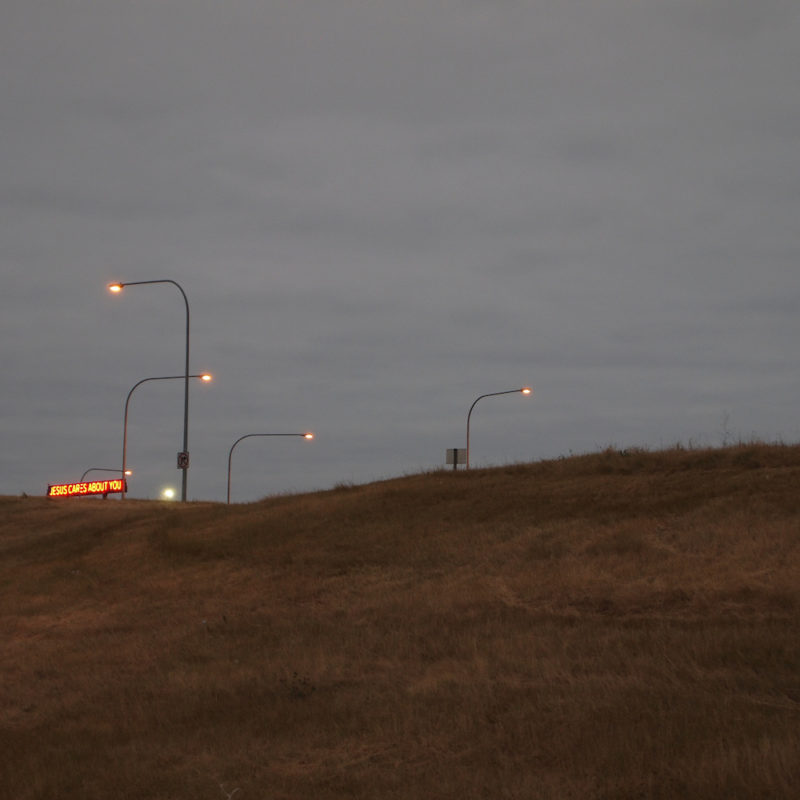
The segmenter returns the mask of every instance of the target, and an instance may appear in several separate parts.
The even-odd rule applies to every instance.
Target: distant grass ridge
[[[343,798],[796,798],[800,758],[800,447],[752,443],[717,449],[619,450],[464,472],[447,470],[240,505],[0,497],[0,775],[7,795],[24,800],[47,798],[223,798],[237,787],[236,799]]]

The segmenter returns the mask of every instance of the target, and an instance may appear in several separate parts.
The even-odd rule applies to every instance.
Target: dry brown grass
[[[800,777],[800,447],[750,445],[709,451],[607,452],[537,464],[455,473],[446,471],[239,506],[19,498],[0,498],[0,796],[19,799],[221,799],[238,787],[233,799],[424,798],[796,798]]]

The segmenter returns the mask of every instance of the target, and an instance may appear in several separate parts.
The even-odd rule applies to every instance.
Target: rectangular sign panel
[[[451,449],[447,449],[446,454],[446,464],[466,464],[466,448],[453,448]]]
[[[126,482],[122,479],[91,481],[74,483],[54,484],[48,485],[47,497],[66,497],[96,495],[105,495],[111,493],[122,493],[123,489],[127,490]]]

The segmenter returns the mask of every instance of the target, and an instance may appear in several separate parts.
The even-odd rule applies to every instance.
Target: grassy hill
[[[241,505],[0,497],[0,794],[8,798],[202,800],[561,798],[796,798],[800,776],[800,447],[749,445],[715,450],[609,451],[561,460],[457,473],[446,471]]]

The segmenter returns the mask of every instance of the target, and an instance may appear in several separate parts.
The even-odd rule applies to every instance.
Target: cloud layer
[[[714,445],[730,436],[797,439],[796,402],[800,179],[795,165],[800,137],[800,16],[791,2],[647,0],[368,3],[364,0],[200,3],[188,1],[13,3],[0,37],[3,108],[0,352],[5,366],[0,414],[0,493],[42,493],[47,484],[119,462],[124,396],[138,379],[182,371],[184,318],[181,298],[172,287],[138,287],[112,299],[103,288],[109,280],[174,279],[184,287],[191,303],[192,369],[215,372],[214,386],[192,387],[190,496],[224,500],[227,448],[244,432],[315,430],[318,440],[251,442],[237,454],[236,498],[372,479],[442,465],[446,448],[464,445],[467,408],[479,394],[531,383],[535,397],[486,399],[475,413],[472,445],[475,464],[536,459],[613,444],[657,446],[683,441]],[[132,409],[130,461],[138,467],[132,495],[151,496],[180,478],[174,465],[182,429],[182,386],[166,383],[142,388]]]

